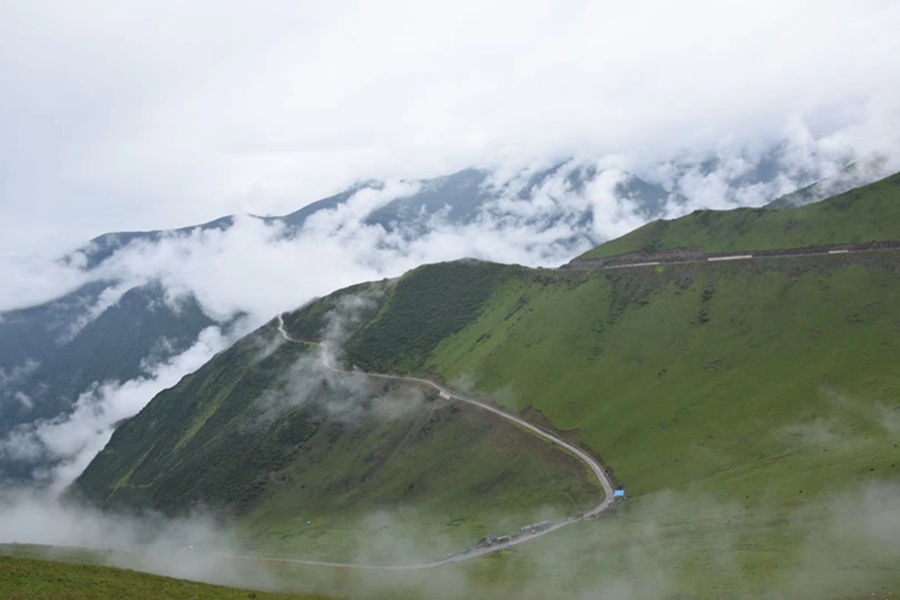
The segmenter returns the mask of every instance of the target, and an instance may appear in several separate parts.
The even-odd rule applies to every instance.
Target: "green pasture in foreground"
[[[0,599],[7,600],[102,600],[180,598],[197,600],[210,599],[272,600],[279,599],[313,600],[319,596],[273,593],[237,589],[175,579],[133,571],[102,566],[48,561],[36,559],[0,555]]]
[[[900,505],[882,497],[884,524],[866,521],[851,536],[834,535],[811,550],[821,532],[815,510],[827,512],[837,494],[844,506],[853,506],[855,489],[863,506],[871,487],[900,479],[900,278],[895,254],[874,252],[854,258],[807,257],[762,264],[681,266],[607,274],[540,273],[510,281],[494,295],[477,321],[442,343],[424,364],[516,408],[537,406],[561,429],[577,428],[586,441],[603,456],[633,498],[622,515],[635,519],[572,529],[516,555],[553,556],[547,549],[571,537],[563,572],[572,571],[571,590],[610,578],[624,585],[649,586],[656,571],[670,594],[691,589],[701,598],[753,596],[797,583],[779,578],[795,572],[823,585],[805,597],[828,597],[843,588],[835,582],[899,586],[898,562],[900,545],[885,542],[879,527],[895,527]],[[634,560],[632,553],[647,554],[646,569],[606,568]],[[734,514],[715,526],[704,526],[709,510]],[[679,490],[680,506],[654,501],[668,490]],[[831,558],[820,563],[798,565],[818,550]],[[541,560],[525,561],[522,573],[540,573]],[[653,524],[642,546],[641,523]],[[709,547],[694,542],[705,535],[717,545]],[[603,549],[600,557],[585,550],[594,546]],[[611,537],[622,541],[620,548],[603,540]],[[802,597],[800,584],[789,597]]]

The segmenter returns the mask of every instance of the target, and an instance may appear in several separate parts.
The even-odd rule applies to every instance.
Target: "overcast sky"
[[[0,253],[35,245],[60,249],[106,231],[176,227],[201,222],[227,213],[284,214],[364,178],[412,178],[441,175],[469,166],[516,166],[570,156],[623,156],[633,164],[726,146],[764,144],[790,133],[871,149],[895,145],[900,101],[900,3],[893,0],[757,0],[742,2],[637,0],[630,2],[547,0],[423,2],[384,0],[377,2],[234,1],[6,0],[0,4]]]

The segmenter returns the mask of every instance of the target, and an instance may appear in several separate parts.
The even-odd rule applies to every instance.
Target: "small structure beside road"
[[[548,528],[553,524],[552,521],[543,521],[538,523],[524,526],[525,527],[520,528],[520,534],[529,534],[538,532]]]

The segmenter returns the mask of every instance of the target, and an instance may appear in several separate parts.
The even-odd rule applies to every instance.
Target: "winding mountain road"
[[[608,475],[598,461],[579,448],[540,428],[516,416],[497,408],[450,390],[429,380],[422,378],[344,370],[334,365],[326,344],[292,338],[285,328],[283,317],[278,315],[278,332],[288,342],[317,346],[323,349],[322,355],[325,367],[329,370],[337,373],[353,375],[364,375],[372,378],[413,383],[428,386],[438,391],[440,397],[465,403],[499,416],[559,446],[582,461],[597,478],[603,488],[605,496],[602,503],[579,516],[557,522],[541,530],[521,535],[504,543],[499,543],[483,548],[476,548],[464,553],[458,553],[437,561],[405,565],[370,565],[301,560],[284,558],[260,559],[281,562],[318,566],[366,569],[401,570],[431,568],[472,559],[477,557],[511,548],[543,537],[573,523],[594,518],[613,504],[614,487]]]
[[[392,570],[425,569],[467,560],[514,547],[540,538],[578,521],[594,518],[613,504],[613,484],[601,465],[587,453],[552,434],[516,416],[495,407],[455,392],[426,379],[412,377],[345,370],[334,364],[326,344],[292,338],[285,328],[282,315],[278,315],[278,332],[288,342],[322,347],[325,367],[335,373],[364,375],[373,378],[413,383],[430,387],[436,390],[442,398],[465,403],[499,416],[559,446],[582,461],[597,478],[605,492],[604,502],[580,516],[557,522],[546,528],[536,532],[521,535],[507,542],[452,555],[444,559],[425,563],[402,565],[370,565],[300,560],[287,558],[265,559],[275,561],[308,565],[362,569],[379,569]],[[789,258],[816,255],[841,255],[868,252],[900,251],[900,242],[874,242],[861,244],[846,244],[781,251],[773,251],[712,254],[700,253],[696,255],[679,258],[668,256],[645,256],[636,255],[623,261],[615,258],[579,261],[573,261],[554,270],[602,270],[700,263]]]
[[[692,254],[689,250],[688,255],[680,258],[669,254],[665,251],[650,254],[636,253],[604,258],[580,260],[577,258],[554,270],[610,270],[628,268],[722,262],[746,260],[780,259],[815,256],[843,255],[870,252],[887,252],[900,250],[900,241],[884,241],[880,242],[855,243],[781,250],[751,251],[736,253],[708,254],[702,251]]]

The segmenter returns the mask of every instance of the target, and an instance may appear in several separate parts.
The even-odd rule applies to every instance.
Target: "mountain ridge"
[[[734,535],[771,547],[775,562],[801,560],[795,540],[810,535],[808,520],[795,521],[796,511],[812,509],[849,485],[876,485],[896,476],[897,462],[892,462],[893,416],[900,387],[892,361],[900,345],[900,271],[896,250],[838,254],[790,255],[747,261],[700,262],[613,270],[534,269],[472,261],[459,261],[422,266],[393,281],[364,284],[321,298],[283,317],[290,338],[317,341],[339,339],[343,363],[374,371],[418,374],[490,397],[509,411],[538,410],[560,431],[578,429],[585,444],[603,456],[629,494],[625,521],[610,520],[559,535],[573,546],[566,551],[549,538],[546,543],[570,556],[583,578],[597,568],[590,551],[603,531],[640,532],[638,524],[651,518],[677,524],[688,508],[676,503],[661,511],[657,505],[673,490],[696,490],[730,506],[740,502],[740,512],[729,509]],[[296,494],[266,498],[237,522],[259,552],[272,532],[305,542],[276,546],[286,552],[347,550],[348,532],[337,526],[304,538],[304,517],[284,518],[286,506],[298,511]],[[827,208],[803,207],[793,213],[797,219],[826,209],[839,211],[844,232],[825,231],[836,243],[855,239],[860,231],[883,231],[882,224],[871,220],[865,196],[888,197],[883,218],[893,224],[900,207],[896,176],[854,192],[856,201],[838,195]],[[772,570],[717,571],[691,561],[688,590],[705,589],[704,597],[716,597],[710,585],[737,591],[745,577],[763,586]],[[121,433],[75,487],[90,486],[99,474],[113,483],[130,468],[127,463],[110,470],[105,466],[129,446],[135,454],[151,438]],[[315,457],[365,464],[367,452],[352,454],[357,441],[317,449]],[[539,586],[543,558],[537,545],[525,548],[513,563],[534,571],[525,580]],[[357,485],[344,480],[335,488],[321,488],[304,502],[330,503]],[[310,485],[328,472],[305,467],[291,472],[291,486]],[[894,575],[870,560],[857,567],[874,581],[890,581]],[[754,561],[753,545],[729,549],[740,561]],[[101,498],[116,486],[101,483],[92,495]],[[838,567],[828,561],[815,566],[825,575]],[[254,335],[277,335],[274,321]],[[755,240],[753,228],[729,234]],[[445,457],[446,448],[430,456],[436,465]],[[471,503],[465,488],[453,501]],[[675,540],[694,540],[690,527]],[[505,581],[516,577],[499,565]],[[135,422],[151,423],[149,412]],[[821,597],[818,587],[808,597]]]
[[[34,385],[15,383],[37,363],[42,372],[52,372],[75,381],[82,366],[64,357],[72,354],[79,343],[103,348],[101,339],[86,340],[92,329],[81,332],[70,342],[51,330],[57,305],[70,305],[67,319],[73,323],[83,321],[111,322],[118,300],[108,307],[100,299],[125,283],[117,278],[128,276],[126,263],[107,273],[102,270],[106,262],[134,243],[158,244],[192,235],[197,231],[226,232],[235,225],[234,217],[223,217],[204,224],[170,231],[127,232],[102,235],[64,261],[82,270],[87,277],[101,277],[103,282],[88,283],[89,295],[79,290],[30,310],[36,315],[26,332],[21,324],[11,327],[9,317],[0,323],[0,339],[27,339],[29,344],[6,344],[20,348],[32,347],[31,353],[0,351],[0,368],[5,375],[0,385],[0,402],[4,407],[6,433],[20,425],[34,429],[47,419],[64,419],[72,410],[80,394],[87,392],[89,385],[128,381],[135,373],[134,368],[102,371],[103,380],[85,381],[83,388],[50,388],[44,395],[54,396],[53,402],[43,402]],[[564,189],[588,197],[589,187],[604,173],[595,166],[565,160],[547,169],[530,171],[504,182],[491,182],[491,171],[472,169],[417,183],[419,191],[410,195],[387,200],[366,214],[364,223],[393,232],[406,241],[428,234],[436,217],[459,224],[480,222],[488,214],[499,223],[528,224],[551,232],[560,224],[573,235],[553,242],[555,248],[576,248],[596,238],[593,208],[588,205],[564,210],[555,203],[532,215],[533,210],[520,207],[545,196],[552,199]],[[197,339],[203,328],[214,325],[229,331],[238,315],[222,315],[186,296],[186,302],[197,305],[189,311],[180,313],[154,279],[132,281],[133,289],[158,290],[147,302],[159,308],[179,331],[178,340]],[[614,196],[634,207],[644,220],[659,214],[667,201],[680,202],[679,195],[626,173],[616,183]],[[297,236],[310,216],[342,206],[362,189],[379,190],[384,184],[377,182],[362,182],[336,195],[321,200],[281,217],[258,217],[260,223],[284,223],[283,236]],[[30,478],[29,474],[49,465],[43,462],[14,464],[8,451],[0,461],[0,477]],[[148,338],[142,347],[144,358],[166,361],[189,347],[184,343],[161,345]],[[484,212],[483,208],[502,196],[511,208],[497,205]],[[136,323],[142,321],[137,304],[129,319]],[[114,342],[120,346],[129,342],[124,339]],[[117,335],[107,327],[105,335]],[[158,339],[167,333],[160,329]]]

